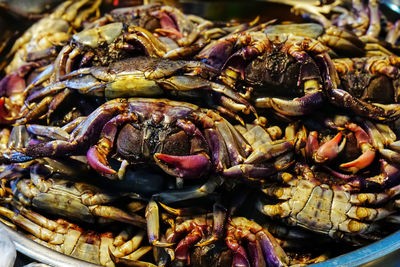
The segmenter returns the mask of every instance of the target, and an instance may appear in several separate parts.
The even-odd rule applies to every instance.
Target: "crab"
[[[114,22],[116,23],[107,24],[103,26],[84,30],[73,35],[69,44],[63,47],[54,63],[54,71],[50,74],[43,76],[31,83],[28,89],[38,85],[46,78],[50,78],[54,81],[58,81],[60,77],[73,71],[76,66],[80,67],[89,66],[107,66],[113,62],[126,58],[130,55],[147,55],[153,57],[162,57],[166,52],[166,46],[161,42],[151,33],[145,29],[132,25],[126,25],[121,22]],[[52,78],[50,75],[54,75]]]
[[[0,82],[0,124],[12,124],[19,117],[21,109],[24,105],[25,97],[23,92],[29,80],[37,75],[36,71],[47,66],[56,56],[60,46],[64,45],[71,35],[69,29],[79,29],[83,20],[90,18],[96,11],[99,7],[101,1],[82,0],[76,2],[70,1],[66,1],[62,4],[50,15],[40,20],[25,32],[14,44],[10,52],[9,56],[14,55],[13,59],[5,69],[6,75]]]
[[[150,32],[160,41],[164,44],[167,50],[164,57],[176,59],[193,55],[211,41],[218,38],[231,34],[231,33],[244,31],[252,27],[258,23],[258,18],[248,23],[216,23],[194,15],[183,14],[179,9],[171,6],[156,4],[149,4],[147,5],[114,9],[108,14],[99,19],[90,25],[89,28],[93,28],[111,23],[119,22],[140,27],[145,29]]]
[[[6,222],[15,228],[16,226],[28,233],[28,237],[38,243],[64,254],[96,264],[100,264],[104,266],[115,266],[117,262],[125,263],[148,264],[145,266],[155,266],[150,263],[139,262],[139,259],[151,250],[152,246],[141,246],[142,241],[146,233],[142,230],[138,230],[128,227],[119,234],[115,236],[112,232],[99,233],[89,230],[85,230],[77,225],[61,219],[54,221],[24,207],[16,204],[16,212],[5,207],[0,207],[0,216],[8,220]]]
[[[26,99],[27,102],[32,104],[36,100],[46,101],[48,97],[66,89],[70,91],[75,90],[86,95],[91,95],[104,97],[108,99],[112,98],[140,96],[145,97],[152,97],[167,94],[174,96],[189,97],[197,96],[204,99],[203,91],[208,91],[211,96],[210,105],[234,118],[241,121],[240,117],[235,112],[240,111],[246,114],[250,112],[256,113],[253,107],[241,96],[232,89],[224,85],[208,80],[216,75],[215,70],[211,67],[203,63],[195,61],[171,60],[158,58],[140,57],[134,57],[115,62],[106,67],[96,67],[82,68],[65,75],[58,81],[30,94]],[[48,112],[51,113],[59,104],[56,96],[52,102],[56,102]],[[19,123],[24,123],[29,116],[25,116]],[[42,106],[40,101],[36,106]],[[37,109],[33,108],[32,112]]]
[[[295,141],[295,152],[299,159],[308,163],[317,165],[324,168],[335,176],[347,180],[359,176],[363,176],[368,177],[368,173],[380,166],[377,163],[383,160],[395,163],[400,163],[397,150],[398,138],[389,125],[359,118],[351,119],[346,115],[337,115],[332,118],[322,118],[318,116],[310,117],[310,121],[306,121],[301,130],[297,129],[294,124],[292,131],[303,138]],[[343,170],[347,174],[342,173]]]
[[[324,102],[323,89],[328,90],[336,87],[337,82],[336,72],[328,54],[328,48],[316,40],[290,34],[266,34],[259,31],[254,32],[247,32],[233,36],[228,40],[215,43],[210,47],[206,47],[197,57],[210,65],[221,69],[221,74],[219,78],[223,83],[234,88],[244,88],[244,95],[254,102],[257,108],[271,108],[280,114],[288,116],[297,116],[311,113],[322,106]],[[282,97],[269,97],[274,94]],[[286,100],[283,96],[291,98]]]
[[[134,225],[145,229],[145,219],[142,217],[133,213],[130,214],[119,208],[111,206],[112,202],[122,198],[115,194],[107,193],[91,184],[86,183],[72,182],[68,180],[52,178],[44,179],[37,174],[31,172],[31,179],[20,179],[12,185],[14,197],[26,206],[32,206],[38,209],[54,215],[66,218],[78,222],[95,223],[95,221],[118,221]]]
[[[380,223],[390,218],[396,211],[392,203],[394,197],[398,195],[398,170],[395,166],[383,163],[383,174],[364,179],[357,178],[348,180],[345,184],[324,183],[323,177],[317,175],[325,175],[320,172],[314,172],[305,163],[296,162],[296,174],[281,173],[280,180],[289,187],[280,186],[264,187],[263,192],[267,195],[275,198],[280,202],[276,204],[269,204],[265,205],[260,202],[259,209],[265,215],[282,220],[291,225],[296,225],[315,232],[326,234],[333,238],[340,238],[353,242],[364,242],[375,238],[381,229]],[[383,189],[376,193],[365,191],[366,188],[372,188],[377,187]]]
[[[53,140],[47,141],[32,141],[27,147],[15,150],[7,156],[11,161],[18,162],[40,157],[50,156],[87,155],[88,162],[92,168],[102,175],[112,179],[122,178],[129,163],[147,162],[148,160],[159,167],[168,174],[178,178],[198,178],[210,172],[219,173],[244,161],[251,151],[251,147],[241,135],[231,124],[216,113],[210,110],[202,109],[192,104],[161,99],[130,98],[128,99],[115,99],[107,102],[94,111],[85,119],[66,137],[61,139],[53,134]],[[117,172],[108,164],[111,153],[115,153],[114,158],[121,161],[121,166]],[[52,136],[48,130],[45,135]]]
[[[266,28],[264,32],[268,34],[289,34],[289,33],[300,36],[312,38],[317,40],[331,49],[329,52],[330,56],[334,58],[342,55],[361,56],[365,55],[364,44],[353,32],[331,25],[326,28],[319,24],[313,23],[302,23],[298,24],[287,24],[273,25]]]
[[[154,4],[131,8],[115,9],[110,14],[87,26],[86,29],[73,35],[70,42],[61,49],[53,65],[54,71],[41,76],[30,84],[29,89],[43,82],[45,78],[51,78],[52,81],[56,81],[62,76],[69,73],[77,67],[88,66],[106,66],[113,62],[129,56],[146,55],[153,57],[163,57],[173,59],[183,59],[195,53],[216,36],[226,35],[230,31],[242,31],[247,29],[246,23],[236,27],[223,29],[214,27],[212,22],[194,16],[190,18],[197,21],[193,22],[185,16],[176,8]],[[154,25],[144,22],[156,18],[160,21],[160,28],[154,29]],[[171,40],[166,42],[166,37],[160,38],[160,34],[169,36],[177,42],[176,46],[171,45]],[[176,18],[179,22],[174,26],[179,27],[182,33],[170,25],[174,24],[171,17]],[[192,45],[201,33],[201,40]]]
[[[54,55],[54,45],[62,45],[71,37],[70,28],[77,29],[81,28],[83,21],[93,16],[99,8],[101,1],[83,0],[79,1],[66,1],[58,6],[50,15],[43,18],[31,26],[14,44],[10,52],[10,56],[14,54],[14,57],[10,64],[6,67],[5,71],[9,74],[26,64],[26,60],[44,58],[50,55]]]

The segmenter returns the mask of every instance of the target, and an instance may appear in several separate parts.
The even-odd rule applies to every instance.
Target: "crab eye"
[[[167,154],[180,156],[184,155],[188,155],[190,152],[190,146],[188,138],[184,131],[179,131],[179,132],[168,135],[165,140],[163,145],[163,149],[162,153]]]
[[[141,149],[142,145],[143,135],[140,130],[136,129],[135,127],[130,124],[128,124],[123,127],[118,136],[117,143],[117,150],[120,155],[127,158],[128,159],[136,159],[140,157],[141,153]]]

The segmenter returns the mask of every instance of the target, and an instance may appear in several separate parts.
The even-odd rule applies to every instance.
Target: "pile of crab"
[[[19,37],[1,63],[3,75],[0,84],[0,186],[0,221],[38,243],[70,256],[105,266],[125,265],[136,266],[282,266],[317,263],[378,240],[399,229],[400,219],[400,56],[398,42],[400,23],[392,23],[381,14],[377,1],[364,2],[353,0],[351,6],[343,6],[340,0],[324,6],[305,5],[294,6],[292,11],[305,17],[301,24],[279,21],[215,22],[193,15],[187,15],[175,7],[154,4],[113,9],[100,17],[101,0],[68,0],[38,21]]]

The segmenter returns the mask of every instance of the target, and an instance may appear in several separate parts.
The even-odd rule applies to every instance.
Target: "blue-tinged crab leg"
[[[211,128],[205,130],[205,136],[212,152],[211,155],[211,159],[214,167],[217,172],[219,172],[225,169],[229,164],[229,156],[227,150],[227,148],[223,140],[223,138],[219,131],[215,129]]]
[[[146,212],[145,216],[147,221],[147,231],[148,237],[150,244],[151,244],[157,247],[169,247],[173,245],[173,243],[161,242],[160,239],[159,226],[160,222],[159,217],[159,211],[158,204],[153,200],[151,200],[147,206],[146,208]]]
[[[187,188],[182,189],[178,190],[174,190],[163,192],[153,195],[154,200],[161,202],[165,204],[169,204],[187,200],[191,199],[195,199],[208,196],[214,192],[218,187],[222,185],[224,181],[223,177],[219,176],[213,176],[208,179],[206,183],[199,187],[187,189]]]
[[[58,127],[50,126],[37,125],[33,124],[28,124],[30,125],[26,125],[27,129],[28,132],[32,134],[43,136],[53,139],[61,140],[65,141],[69,139],[69,134],[63,129]]]

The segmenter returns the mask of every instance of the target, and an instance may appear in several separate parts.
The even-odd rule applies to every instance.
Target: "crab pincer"
[[[333,159],[342,151],[345,146],[346,142],[346,138],[342,138],[342,132],[339,132],[336,136],[319,147],[313,155],[313,158],[315,162],[319,163],[323,163],[329,161]]]
[[[340,167],[345,169],[354,173],[358,172],[358,171],[367,167],[372,163],[375,157],[375,148],[371,145],[369,136],[362,128],[354,123],[346,124],[346,128],[353,132],[354,132],[357,142],[358,147],[361,149],[362,154],[356,159],[350,162],[341,164]]]

